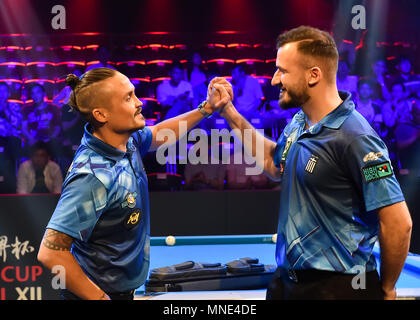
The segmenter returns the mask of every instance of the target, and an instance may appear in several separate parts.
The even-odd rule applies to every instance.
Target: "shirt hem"
[[[80,234],[74,232],[59,225],[52,223],[50,224],[48,224],[46,228],[55,230],[66,234],[76,239],[81,240]]]

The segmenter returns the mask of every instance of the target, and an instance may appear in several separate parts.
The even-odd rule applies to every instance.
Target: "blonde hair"
[[[117,72],[116,70],[108,68],[95,68],[86,72],[80,77],[73,74],[66,75],[66,85],[70,86],[72,91],[67,103],[75,110],[79,112],[88,122],[97,127],[98,123],[93,116],[92,111],[94,106],[97,88],[91,87],[95,84],[106,79],[113,77]]]

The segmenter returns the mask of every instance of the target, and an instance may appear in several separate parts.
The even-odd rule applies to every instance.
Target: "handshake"
[[[231,108],[234,108],[232,103],[233,99],[233,91],[232,86],[225,78],[221,77],[216,77],[211,80],[208,86],[207,95],[207,104],[205,108],[208,113],[218,112],[221,116],[225,117],[227,110]]]

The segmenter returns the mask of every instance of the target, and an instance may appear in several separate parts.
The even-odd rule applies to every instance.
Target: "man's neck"
[[[172,78],[169,82],[172,87],[178,87],[178,86],[180,83],[180,81],[176,83],[173,81],[172,82]]]
[[[128,140],[130,136],[127,132],[127,134],[119,134],[109,130],[103,129],[105,128],[99,128],[101,129],[93,130],[93,133],[92,131],[93,136],[110,145],[117,149],[118,149],[124,152],[128,152],[126,147]]]
[[[305,114],[308,120],[306,127],[310,127],[322,120],[323,118],[339,106],[343,101],[339,95],[336,87],[331,87],[321,91],[313,95],[303,107],[302,105],[302,110]]]

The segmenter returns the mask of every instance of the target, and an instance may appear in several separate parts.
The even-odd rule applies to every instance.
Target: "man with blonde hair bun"
[[[186,133],[179,130],[179,122],[184,121],[188,130],[229,100],[228,96],[220,97],[218,86],[208,93],[207,100],[200,104],[197,109],[159,123],[154,126],[145,126],[145,119],[141,113],[142,104],[135,94],[135,88],[127,77],[115,70],[107,68],[96,68],[90,70],[80,77],[69,75],[65,81],[72,89],[69,104],[84,116],[88,123],[85,127],[84,135],[64,182],[60,199],[47,227],[37,258],[49,269],[59,265],[65,267],[66,287],[61,293],[63,299],[70,300],[84,299],[105,300],[113,299],[122,300],[133,299],[134,290],[143,284],[148,274],[150,242],[150,229],[148,187],[147,178],[141,158],[150,150],[155,149],[167,141],[157,139],[158,131],[165,129],[173,130],[177,139]]]

